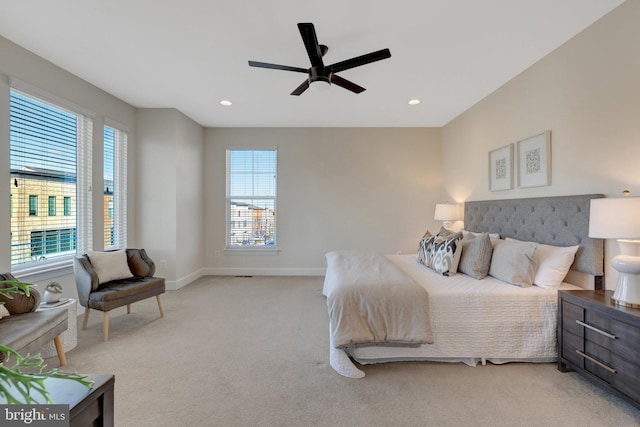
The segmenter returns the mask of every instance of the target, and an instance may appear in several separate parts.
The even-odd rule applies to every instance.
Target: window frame
[[[22,280],[37,281],[49,279],[73,272],[73,258],[78,253],[85,253],[92,249],[93,230],[92,225],[92,159],[94,112],[13,77],[10,80],[10,93],[15,93],[62,111],[76,116],[76,220],[75,225],[76,249],[71,253],[45,260],[39,260],[18,264],[10,264],[11,272]],[[43,236],[45,236],[47,225],[43,224]],[[61,230],[68,227],[61,226]],[[45,242],[43,240],[43,251]]]
[[[111,246],[105,246],[104,249],[123,249],[127,247],[128,234],[127,227],[127,192],[128,132],[127,127],[113,120],[106,118],[103,129],[103,145],[104,143],[104,131],[108,128],[114,132],[113,151],[113,187],[111,190],[112,196],[111,201],[112,205],[107,201],[106,207],[104,195],[102,198],[103,204],[103,222],[107,214],[112,219],[113,227],[111,231],[114,244]],[[104,222],[102,234],[104,240],[105,233]],[[106,159],[103,150],[103,165]],[[103,170],[103,184],[105,179]]]
[[[245,255],[249,254],[254,255],[260,254],[265,255],[277,255],[280,250],[278,246],[279,242],[277,235],[277,227],[278,171],[278,162],[279,150],[277,146],[251,146],[247,147],[227,147],[225,150],[225,184],[226,188],[225,193],[225,246],[224,253],[230,255]],[[275,154],[274,163],[275,177],[274,195],[270,196],[242,195],[235,195],[231,193],[230,167],[230,151],[273,151]],[[275,238],[274,245],[253,245],[243,246],[230,244],[231,240],[230,230],[233,223],[238,222],[238,218],[232,215],[231,201],[235,199],[268,200],[273,200],[273,234]],[[247,222],[246,218],[242,218],[242,222]],[[237,215],[240,216],[239,210]]]

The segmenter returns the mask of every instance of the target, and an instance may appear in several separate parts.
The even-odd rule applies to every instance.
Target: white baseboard
[[[177,290],[188,285],[201,277],[209,275],[218,276],[324,276],[326,272],[326,268],[204,268],[181,278],[175,281],[166,280],[166,290]]]
[[[205,270],[201,269],[194,272],[175,281],[165,281],[166,289],[169,290],[177,290],[187,285],[205,275],[204,271]]]
[[[203,275],[213,275],[236,276],[324,276],[326,272],[326,268],[205,268]]]

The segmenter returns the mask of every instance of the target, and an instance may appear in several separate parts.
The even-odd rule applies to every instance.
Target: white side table
[[[69,351],[77,346],[77,308],[76,299],[70,298],[61,303],[54,303],[50,304],[42,302],[37,311],[61,309],[68,309],[68,329],[62,333],[61,336],[65,352]],[[40,353],[43,358],[57,357],[57,352],[53,340],[45,346],[41,348]]]

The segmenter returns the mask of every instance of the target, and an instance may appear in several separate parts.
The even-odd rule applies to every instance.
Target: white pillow
[[[115,280],[133,277],[128,265],[127,260],[126,250],[122,250],[106,252],[94,251],[89,251],[87,254],[93,268],[98,276],[100,284]]]
[[[8,317],[10,314],[7,309],[6,310],[5,304],[0,304],[0,319],[4,317]]]
[[[479,232],[475,232],[463,229],[459,231],[463,232],[463,237],[468,235],[470,234],[476,237],[480,236],[484,233]],[[498,233],[488,233],[491,240],[500,239],[500,234]]]
[[[575,255],[579,247],[578,245],[565,247],[555,246],[543,244],[538,244],[536,251],[536,255],[538,260],[538,269],[534,281],[534,285],[547,289],[557,289],[563,281],[575,259]],[[516,239],[507,238],[506,240],[512,240],[516,241]]]

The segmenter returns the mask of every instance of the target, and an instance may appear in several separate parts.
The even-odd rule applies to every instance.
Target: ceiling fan
[[[384,59],[391,57],[390,49],[384,49],[356,57],[327,66],[324,65],[322,58],[328,51],[328,46],[319,44],[314,27],[313,23],[297,23],[298,27],[304,43],[311,63],[311,67],[307,69],[303,68],[253,61],[248,61],[249,66],[304,73],[308,74],[308,78],[290,94],[298,96],[308,89],[313,82],[312,88],[328,88],[330,84],[334,84],[351,91],[357,94],[363,92],[364,88],[335,74],[335,73]]]

